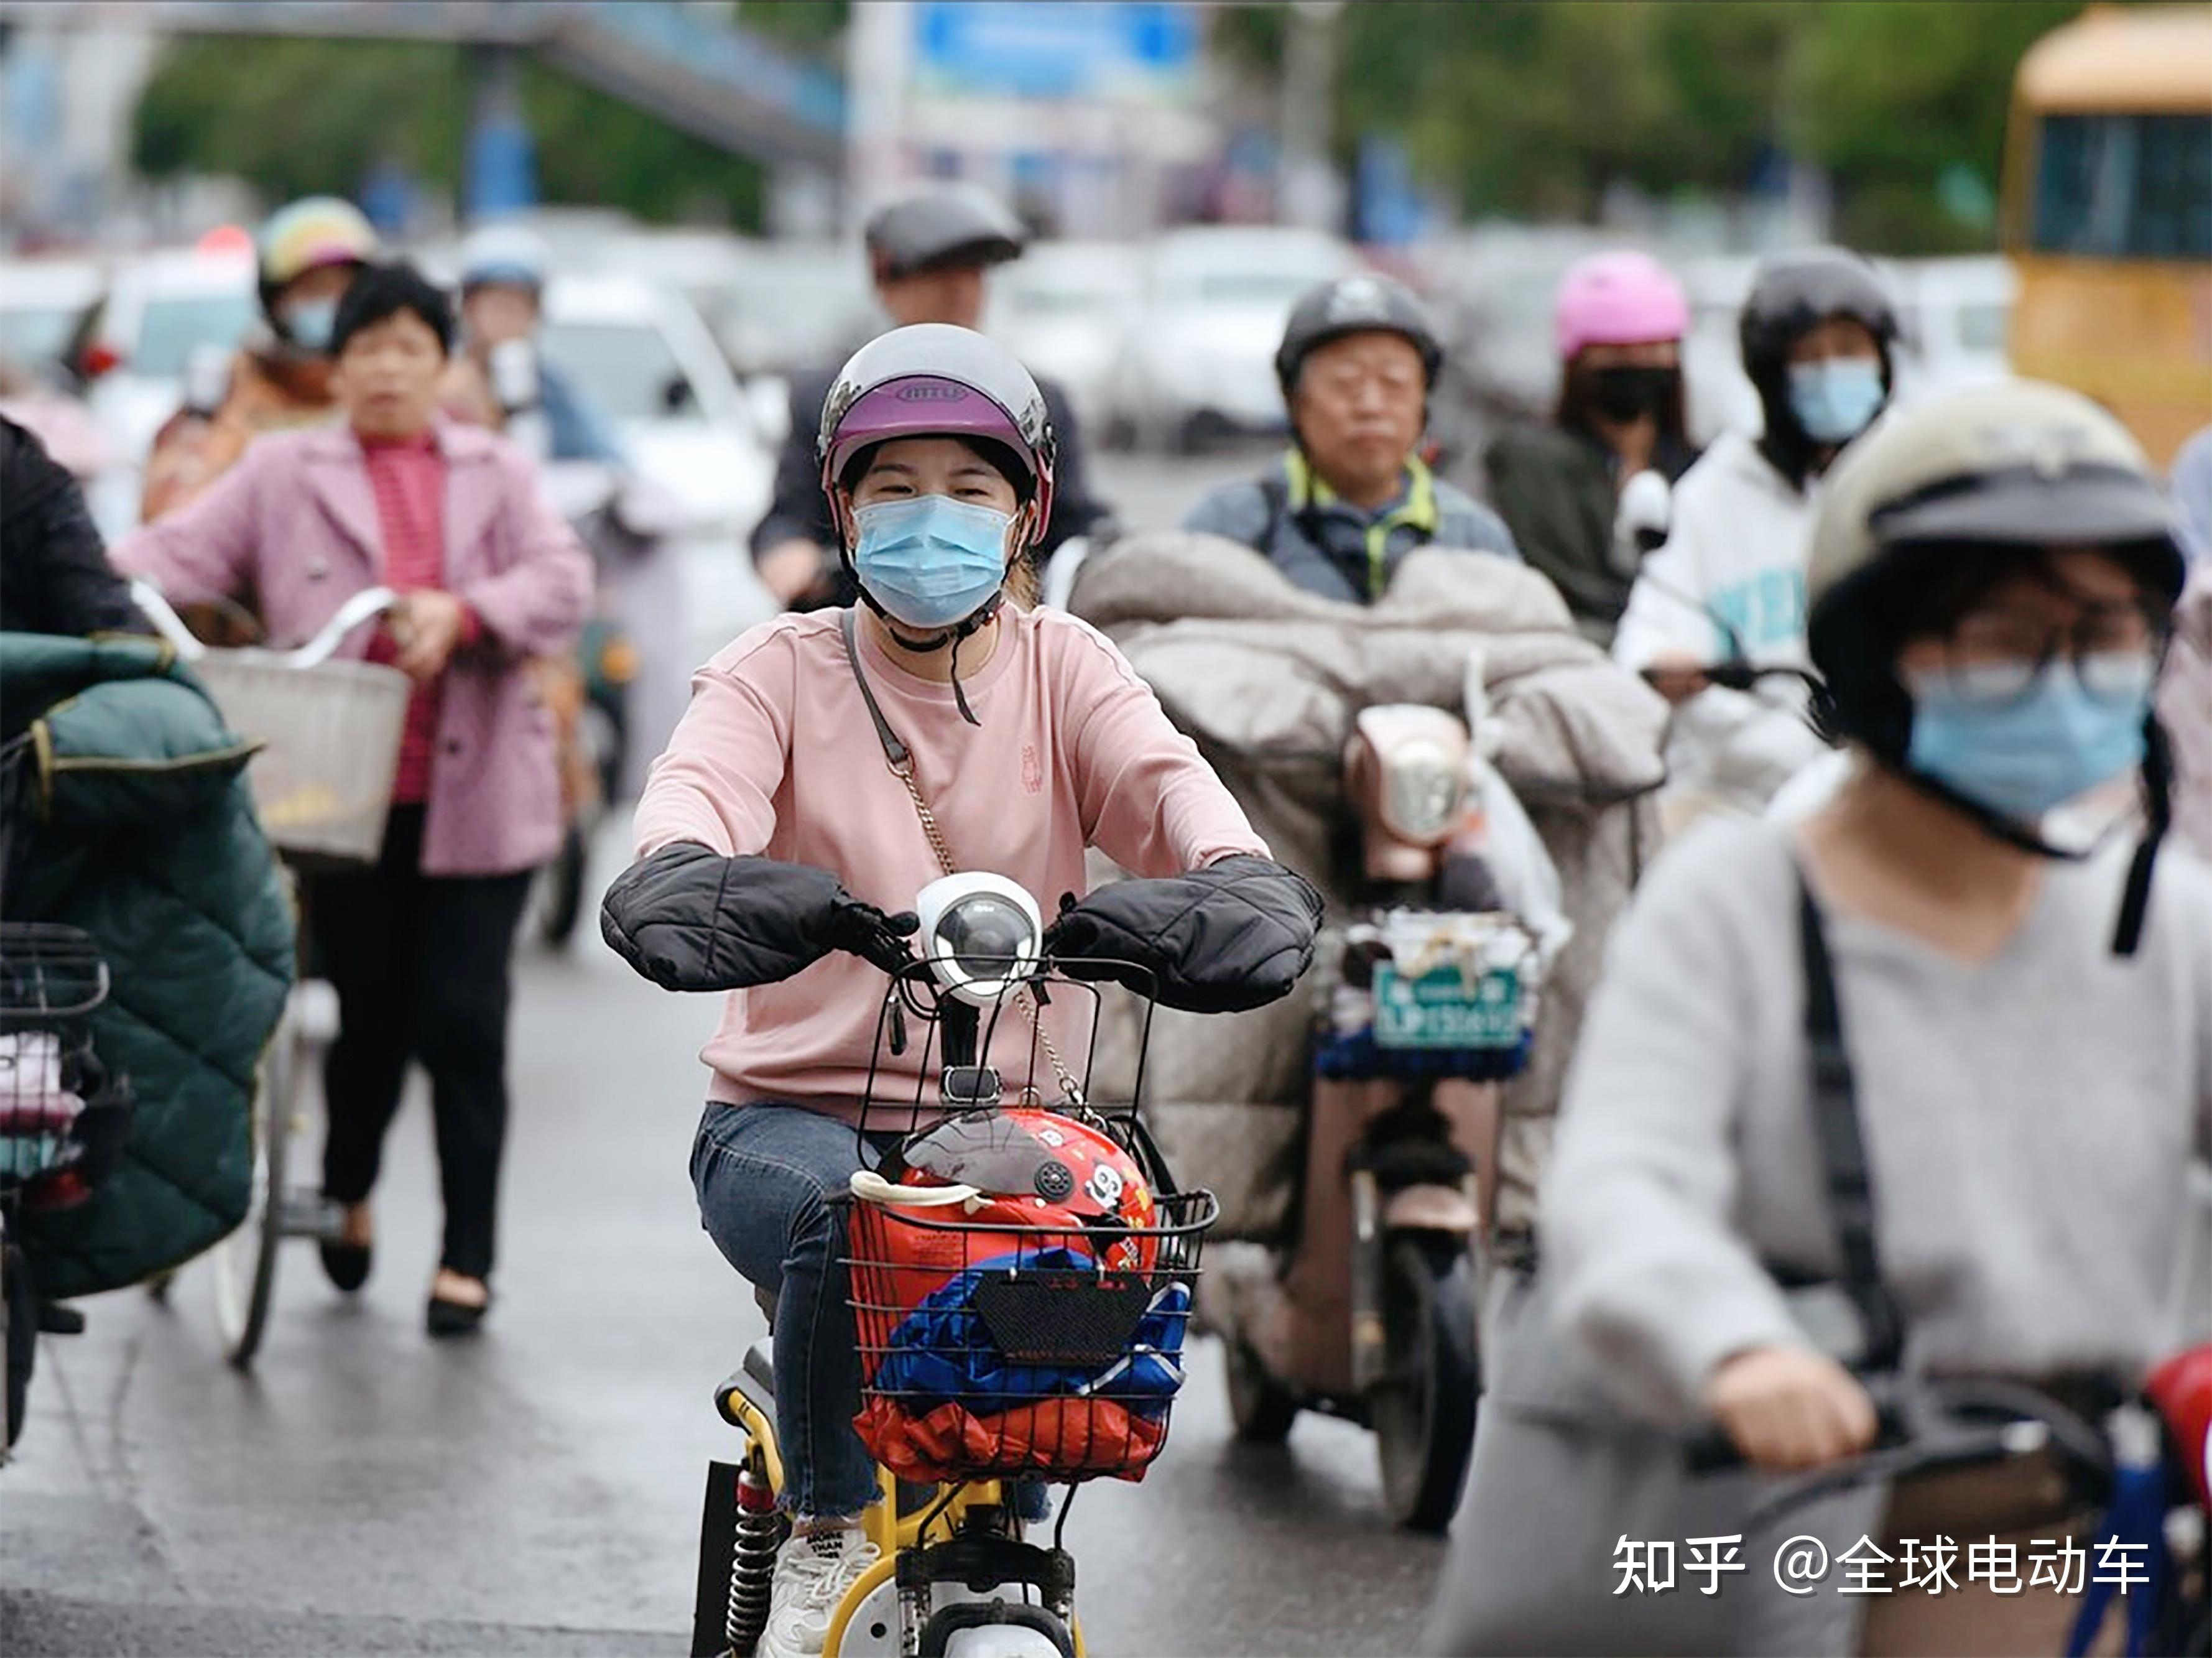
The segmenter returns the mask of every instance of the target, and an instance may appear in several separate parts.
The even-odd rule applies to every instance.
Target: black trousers
[[[394,807],[378,865],[361,872],[318,873],[307,884],[306,908],[316,969],[334,985],[340,1004],[341,1032],[325,1059],[327,1120],[323,1190],[331,1198],[350,1204],[368,1198],[379,1175],[383,1142],[398,1106],[409,1061],[419,1060],[429,1074],[445,1216],[442,1266],[471,1277],[488,1276],[493,1262],[498,1178],[507,1110],[506,1052],[514,944],[532,878],[528,872],[491,877],[432,878],[419,872],[423,808]]]

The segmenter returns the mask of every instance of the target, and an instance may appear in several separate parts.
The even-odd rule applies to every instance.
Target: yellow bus
[[[2102,401],[2129,425],[2161,467],[2189,434],[2212,420],[2212,3],[2119,8],[2099,5],[2042,38],[2024,57],[2016,75],[2006,153],[2003,236],[2021,279],[2008,341],[2014,372],[2071,386]]]

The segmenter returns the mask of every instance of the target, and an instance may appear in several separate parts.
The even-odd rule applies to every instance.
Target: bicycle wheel
[[[1386,1505],[1394,1522],[1412,1531],[1437,1533],[1447,1528],[1461,1495],[1473,1441],[1480,1383],[1471,1259],[1463,1239],[1406,1236],[1394,1242],[1386,1258],[1384,1291],[1389,1372],[1373,1396],[1372,1408]]]
[[[284,1235],[284,1194],[289,1143],[298,1108],[305,1055],[297,1003],[289,1005],[268,1051],[253,1106],[254,1160],[248,1212],[244,1222],[210,1251],[216,1315],[228,1358],[238,1369],[249,1369],[264,1335],[273,1293],[279,1245]]]
[[[1266,1371],[1264,1362],[1243,1334],[1231,1332],[1225,1339],[1225,1370],[1231,1422],[1237,1439],[1251,1443],[1273,1444],[1284,1442],[1301,1410],[1297,1399]]]
[[[38,1319],[38,1301],[29,1278],[27,1261],[22,1253],[0,1234],[0,1352],[4,1352],[4,1394],[0,1394],[0,1461],[4,1461],[23,1426],[28,1384],[34,1363]]]

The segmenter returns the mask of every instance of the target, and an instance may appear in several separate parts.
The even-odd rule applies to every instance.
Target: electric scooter
[[[1478,1173],[1495,1154],[1498,1082],[1520,1071],[1530,1053],[1541,957],[1534,937],[1504,908],[1493,872],[1480,852],[1486,826],[1471,799],[1469,729],[1456,714],[1409,704],[1364,710],[1346,752],[1346,792],[1358,820],[1357,907],[1334,957],[1318,957],[1310,1093],[1294,1237],[1260,1258],[1216,1266],[1207,1314],[1225,1340],[1231,1412],[1240,1438],[1279,1442],[1304,1409],[1347,1418],[1375,1430],[1386,1506],[1395,1522],[1414,1530],[1441,1531],[1455,1508],[1472,1444],[1481,1378],[1473,1240],[1484,1218]]]

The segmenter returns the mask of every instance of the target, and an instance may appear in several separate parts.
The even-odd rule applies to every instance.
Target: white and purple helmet
[[[1045,399],[1028,371],[1006,349],[975,331],[933,322],[896,328],[877,337],[855,353],[836,377],[823,403],[817,442],[824,493],[833,492],[852,458],[866,446],[898,438],[938,436],[985,440],[1004,446],[1026,471],[1034,492],[1031,537],[1040,534],[1051,513],[1056,442]]]

